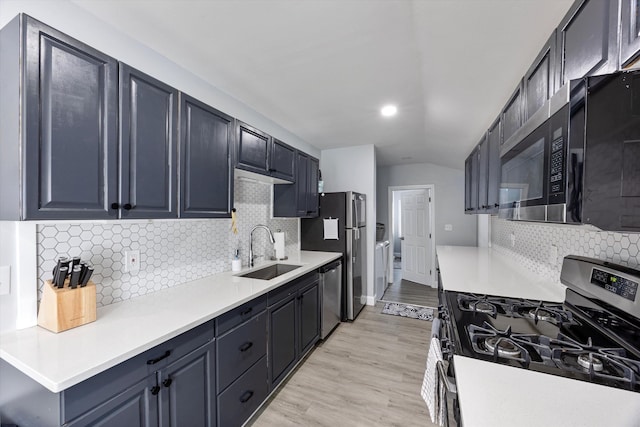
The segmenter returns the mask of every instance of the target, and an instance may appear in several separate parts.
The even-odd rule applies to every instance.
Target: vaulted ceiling
[[[148,0],[107,1],[91,0],[73,0],[80,6],[248,105],[319,149],[366,144],[376,145],[378,165],[428,162],[461,169],[466,156],[492,122],[548,37],[574,0]],[[392,118],[383,118],[378,110],[387,102],[398,105],[398,114]]]

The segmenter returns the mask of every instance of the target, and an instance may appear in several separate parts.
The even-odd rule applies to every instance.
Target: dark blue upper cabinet
[[[233,197],[233,183],[232,154],[234,122],[233,118],[187,95],[180,93],[181,111],[181,137],[180,147],[181,169],[181,191],[180,216],[194,218],[230,217]]]
[[[502,130],[503,128],[502,135],[503,138],[502,143],[506,142],[523,124],[523,116],[522,112],[523,108],[522,100],[523,86],[523,82],[521,81],[504,108],[501,114]]]
[[[295,181],[295,156],[296,150],[292,147],[274,138],[271,146],[270,163],[269,171],[271,176],[290,181]]]
[[[25,185],[23,189],[23,219],[102,219],[117,216],[117,210],[110,209],[112,202],[116,201],[117,179],[117,61],[86,45],[25,15],[21,15],[24,37],[24,90],[23,97],[25,104],[23,123],[24,137]]]
[[[609,73],[615,71],[618,66],[618,0],[579,0],[574,3],[559,25],[557,31],[557,45],[556,76],[560,88],[570,80],[590,75]]]
[[[621,5],[621,45],[620,49],[621,53],[621,65],[624,67],[629,65],[638,60],[640,53],[640,0],[622,0]]]
[[[267,134],[238,120],[237,124],[236,147],[237,145],[236,161],[236,167],[253,172],[265,175],[269,175],[269,161],[271,141],[271,137]]]
[[[120,198],[118,206],[122,218],[177,218],[177,145],[178,91],[154,78],[121,63],[120,68],[120,136],[121,157],[120,180]]]
[[[524,106],[524,120],[525,122],[543,106],[556,90],[555,82],[556,40],[556,32],[555,29],[527,72],[524,77],[524,95],[525,99]]]

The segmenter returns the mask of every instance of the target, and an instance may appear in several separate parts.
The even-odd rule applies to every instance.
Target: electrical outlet
[[[125,267],[125,272],[131,273],[135,273],[139,272],[140,268],[140,250],[130,250],[125,252],[125,261],[124,265]]]
[[[513,233],[510,233],[510,238],[511,246],[514,247],[515,245],[516,238],[515,237],[515,233],[511,232]]]
[[[555,266],[557,262],[558,253],[558,249],[556,245],[552,245],[550,246],[549,257],[549,264],[552,264],[550,265]]]
[[[0,295],[6,295],[10,294],[10,281],[11,277],[10,266],[0,266]]]
[[[453,225],[451,224],[445,224],[444,229],[446,231],[453,231]]]

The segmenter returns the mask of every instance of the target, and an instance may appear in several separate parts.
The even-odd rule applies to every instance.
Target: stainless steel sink
[[[239,275],[239,277],[254,278],[256,279],[269,280],[296,269],[302,267],[298,265],[280,264],[274,264],[266,267],[243,274]]]

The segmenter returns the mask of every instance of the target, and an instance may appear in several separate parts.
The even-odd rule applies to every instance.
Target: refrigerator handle
[[[353,251],[352,262],[353,263],[354,263],[358,256],[358,249],[359,245],[356,241],[360,239],[360,232],[359,228],[354,228],[353,231],[353,236],[354,242],[352,250]]]
[[[353,212],[351,228],[357,228],[359,225],[358,204],[357,199],[356,201],[356,196],[352,196],[352,200],[351,200]]]

